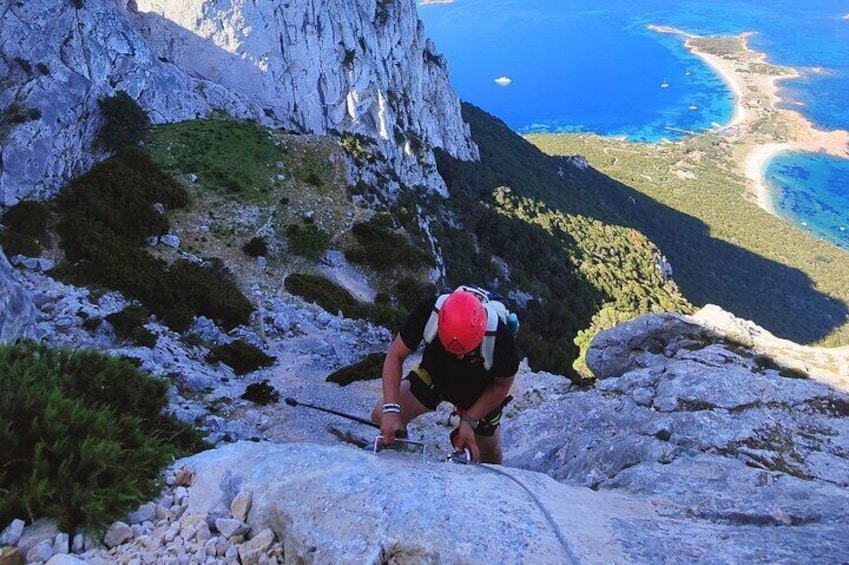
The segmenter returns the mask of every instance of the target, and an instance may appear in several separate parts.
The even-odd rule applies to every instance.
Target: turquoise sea
[[[647,24],[664,25],[701,35],[727,35],[753,31],[749,46],[767,54],[769,62],[796,68],[802,77],[781,83],[785,106],[803,112],[819,129],[849,129],[849,1],[823,0],[684,0],[674,3],[655,0],[456,0],[452,2],[421,5],[418,12],[439,51],[448,57],[451,80],[460,97],[498,116],[517,132],[590,132],[648,142],[677,139],[731,120],[734,98],[720,77],[684,47],[682,37],[649,31]],[[799,227],[849,250],[849,161],[820,155],[781,153],[767,166],[767,177],[778,214]]]

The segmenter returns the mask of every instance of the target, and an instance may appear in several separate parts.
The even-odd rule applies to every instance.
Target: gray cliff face
[[[173,65],[161,61],[131,24],[123,8],[108,0],[87,1],[83,9],[75,9],[72,2],[61,0],[35,0],[26,2],[5,1],[0,16],[0,76],[5,77],[0,92],[0,106],[7,116],[10,108],[19,108],[26,116],[24,123],[6,123],[0,129],[0,205],[11,205],[22,199],[43,199],[55,194],[66,181],[84,172],[106,156],[94,148],[94,139],[101,124],[97,100],[124,89],[145,108],[154,122],[178,121],[205,115],[217,107],[235,116],[246,117],[259,113],[237,95],[208,81],[192,77]]]
[[[63,0],[5,1],[0,14],[0,76],[5,76],[0,96],[4,117],[0,131],[0,205],[10,205],[22,199],[45,198],[57,192],[66,181],[83,172],[105,156],[93,147],[100,120],[97,100],[124,89],[147,110],[154,124],[207,116],[215,110],[302,132],[324,133],[332,129],[355,132],[376,138],[391,170],[408,186],[421,185],[445,194],[445,186],[437,174],[431,147],[441,147],[461,159],[477,158],[478,153],[460,116],[459,102],[449,85],[444,61],[425,38],[412,0],[390,2],[295,1],[283,4],[148,1],[126,4],[112,0],[88,0],[80,10]]]
[[[426,37],[413,0],[292,0],[287,3],[197,0],[178,2],[166,0],[136,0],[137,22],[158,54],[195,76],[202,77],[241,94],[263,108],[264,114],[293,130],[321,134],[333,129],[362,134],[378,141],[379,147],[407,185],[423,185],[445,193],[444,183],[437,173],[431,147],[441,147],[459,159],[478,159],[477,149],[471,141],[467,125],[460,118],[460,103],[449,83],[445,59],[437,54],[434,46]]]
[[[12,267],[0,249],[0,343],[12,342],[22,337],[32,337],[36,319],[35,309],[25,289],[19,282]]]

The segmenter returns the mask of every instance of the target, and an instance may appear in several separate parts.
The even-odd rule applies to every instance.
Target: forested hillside
[[[585,155],[593,167],[583,172],[583,182],[594,188],[599,202],[617,210],[620,220],[644,233],[659,246],[674,268],[675,279],[686,297],[696,305],[717,304],[739,316],[751,320],[779,336],[798,342],[834,346],[849,344],[847,321],[849,297],[849,254],[804,232],[769,214],[745,197],[745,181],[732,171],[729,145],[717,136],[707,135],[675,144],[645,145],[587,135],[559,135],[555,136],[529,136],[529,140],[551,155]]]

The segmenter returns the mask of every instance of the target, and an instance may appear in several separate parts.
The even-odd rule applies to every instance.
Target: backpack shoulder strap
[[[482,357],[485,370],[489,371],[493,367],[494,361],[494,353],[497,330],[499,319],[499,309],[496,304],[506,312],[506,308],[502,303],[491,302],[484,305],[487,312],[487,322],[486,331],[480,347]]]
[[[449,295],[447,294],[443,294],[437,297],[435,305],[429,317],[424,329],[423,338],[426,344],[430,344],[436,336],[438,331],[438,312]]]

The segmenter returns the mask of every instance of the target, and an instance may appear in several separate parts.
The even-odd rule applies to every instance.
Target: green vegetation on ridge
[[[510,130],[505,123],[466,103],[462,111],[481,152],[481,163],[459,162],[438,152],[439,169],[453,196],[446,202],[431,201],[428,205],[456,221],[431,225],[434,235],[443,247],[450,285],[471,281],[491,286],[507,297],[526,292],[532,298],[524,305],[515,303],[523,323],[518,340],[532,368],[577,376],[572,366],[583,372],[581,350],[598,330],[647,312],[689,311],[691,307],[671,281],[664,281],[659,264],[661,257],[654,245],[639,231],[622,226],[614,212],[596,197],[594,186],[583,181],[579,172],[571,163],[549,157]]]
[[[683,142],[652,145],[632,143],[589,135],[534,135],[527,138],[551,155],[584,155],[595,169],[584,172],[585,182],[595,185],[599,200],[619,211],[620,221],[643,232],[658,245],[674,268],[674,277],[684,294],[695,304],[715,303],[741,317],[752,320],[777,335],[798,342],[834,346],[849,344],[849,325],[847,321],[849,298],[849,254],[804,232],[764,211],[745,197],[745,183],[731,163],[733,147],[717,134],[706,134]]]

